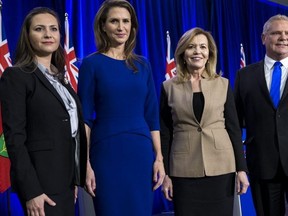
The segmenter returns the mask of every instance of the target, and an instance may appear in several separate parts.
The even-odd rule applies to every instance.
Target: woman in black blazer
[[[0,86],[0,94],[2,109],[3,127],[6,144],[11,164],[11,181],[12,187],[18,194],[26,214],[28,215],[65,216],[74,215],[74,205],[77,189],[76,185],[84,186],[86,173],[87,143],[79,100],[64,75],[65,58],[63,49],[60,44],[60,25],[58,15],[49,8],[35,8],[25,17],[16,51],[14,67],[7,68],[1,77]]]

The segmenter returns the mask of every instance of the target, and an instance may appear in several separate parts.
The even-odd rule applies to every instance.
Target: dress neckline
[[[101,55],[109,59],[121,62],[125,62],[127,60],[123,59],[125,60],[116,59],[107,55],[106,55],[102,53],[98,53]]]

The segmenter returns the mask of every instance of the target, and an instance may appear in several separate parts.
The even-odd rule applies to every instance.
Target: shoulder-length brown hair
[[[37,68],[37,65],[33,64],[36,60],[35,56],[35,52],[31,44],[29,37],[29,32],[33,17],[39,14],[49,14],[56,18],[56,19],[58,23],[59,32],[60,30],[60,21],[58,16],[56,12],[49,8],[43,7],[39,7],[32,9],[29,13],[25,18],[21,29],[20,35],[16,49],[15,54],[15,66],[22,67],[30,67],[32,66],[34,70]],[[52,55],[52,59],[51,62],[57,69],[59,74],[59,78],[63,78],[64,77],[65,69],[65,63],[64,50],[63,48],[60,44],[58,48]]]
[[[175,56],[176,66],[178,81],[180,82],[184,82],[190,80],[190,74],[184,61],[184,53],[193,38],[198,35],[202,35],[206,36],[207,40],[208,40],[209,56],[208,60],[205,66],[206,72],[209,78],[215,78],[219,76],[216,72],[217,56],[217,49],[216,44],[210,32],[204,30],[200,28],[196,27],[196,28],[191,29],[184,33],[180,39],[177,45],[175,52]]]
[[[111,8],[118,7],[127,9],[130,14],[131,18],[131,31],[128,39],[125,44],[124,53],[126,57],[126,64],[130,67],[136,72],[137,68],[134,63],[135,60],[141,62],[139,56],[134,53],[134,49],[136,45],[136,37],[138,30],[138,23],[135,11],[133,7],[128,1],[124,0],[107,0],[103,2],[94,19],[94,33],[96,45],[99,53],[104,53],[106,52],[110,49],[111,45],[110,41],[106,34],[103,30],[103,26],[106,21],[108,13]]]

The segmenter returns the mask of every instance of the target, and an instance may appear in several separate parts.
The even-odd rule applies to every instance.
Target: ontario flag
[[[6,191],[10,186],[10,160],[9,160],[5,142],[3,133],[2,122],[1,111],[0,114],[0,193],[2,193]],[[0,11],[0,61],[0,78],[7,67],[12,66],[7,40],[3,24],[2,17],[1,8]],[[0,107],[0,112],[1,110],[1,105]]]
[[[64,45],[66,64],[65,68],[66,70],[66,76],[70,82],[75,92],[77,92],[78,76],[79,69],[78,68],[75,64],[75,63],[77,60],[74,48],[72,41],[72,37],[70,36],[69,23],[68,17],[68,13],[65,13],[65,40]]]
[[[242,43],[240,45],[240,68],[242,68],[246,66],[246,62],[244,50]]]
[[[176,67],[175,63],[174,58],[172,55],[171,48],[171,42],[170,38],[169,31],[166,32],[167,47],[166,64],[166,72],[165,76],[166,80],[167,80],[175,76],[176,74]]]

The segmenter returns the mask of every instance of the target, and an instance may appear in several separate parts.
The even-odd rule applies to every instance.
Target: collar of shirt
[[[49,72],[48,68],[47,68],[43,65],[41,63],[37,63],[37,66],[44,75],[47,74],[51,76],[52,77],[53,77]],[[54,65],[50,64],[52,65],[50,67],[51,71],[56,72],[57,70],[57,69]]]
[[[266,55],[265,54],[264,63],[264,70],[266,82],[268,90],[269,91],[270,91],[272,76],[273,67],[275,62],[276,62],[275,60],[271,58]],[[287,79],[288,71],[288,56],[280,61],[282,63],[281,70],[282,71],[280,89],[281,96],[284,90],[285,84]]]
[[[265,57],[264,61],[265,65],[267,68],[268,69],[271,71],[273,67],[275,62],[276,62],[275,60],[271,58],[266,55],[265,56]],[[288,57],[285,58],[280,61],[282,63],[282,67],[284,66],[287,71],[288,65]]]

